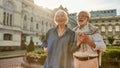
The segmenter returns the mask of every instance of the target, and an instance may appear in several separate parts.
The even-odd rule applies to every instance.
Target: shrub
[[[120,61],[119,63],[120,59],[120,47],[118,46],[107,46],[107,48],[106,53],[105,51],[102,55],[102,67],[105,68],[120,68],[119,65]]]
[[[107,38],[109,43],[112,45],[115,39],[113,36],[111,37],[109,37]]]
[[[111,58],[112,59],[116,59],[120,60],[120,51],[118,50],[107,50],[107,52],[103,53],[103,57],[104,59],[107,58],[105,59]]]
[[[32,39],[32,36],[29,44],[27,47],[27,52],[31,52],[35,50],[34,43]]]

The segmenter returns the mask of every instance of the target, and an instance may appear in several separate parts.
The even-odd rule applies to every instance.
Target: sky
[[[66,8],[67,8],[69,13],[73,13],[83,10],[91,11],[102,10],[117,9],[117,15],[120,15],[120,0],[33,0],[36,2],[34,3],[45,8],[47,8],[52,9],[57,8],[61,5]]]

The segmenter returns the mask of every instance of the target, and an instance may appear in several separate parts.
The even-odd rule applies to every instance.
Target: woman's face
[[[62,23],[62,25],[66,23],[67,19],[64,13],[58,13],[55,18],[56,23],[59,25],[61,25]]]

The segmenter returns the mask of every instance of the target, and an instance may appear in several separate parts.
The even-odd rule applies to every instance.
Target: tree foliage
[[[27,47],[27,52],[31,52],[35,50],[34,43],[32,38],[31,36],[30,42]]]

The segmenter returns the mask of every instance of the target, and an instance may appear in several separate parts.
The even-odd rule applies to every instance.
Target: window
[[[115,11],[111,10],[111,14],[112,13]]]
[[[43,26],[43,22],[42,20],[42,24]]]
[[[99,21],[94,21],[97,23]]]
[[[102,26],[101,29],[102,32],[105,32],[105,26]]]
[[[4,12],[3,15],[4,16],[3,19],[3,23],[5,26],[6,20],[6,12]]]
[[[48,26],[48,22],[46,22],[46,28]]]
[[[120,29],[119,25],[116,25],[115,27],[115,31],[118,32],[120,31]]]
[[[3,25],[10,26],[12,26],[13,20],[14,14],[13,16],[14,11],[16,8],[14,3],[10,1],[6,0],[3,0],[3,5],[5,9],[4,13],[3,14]]]
[[[104,22],[103,20],[102,22]]]
[[[116,22],[120,21],[118,20],[117,18]]]
[[[31,22],[33,22],[33,17],[31,17]]]
[[[12,26],[12,18],[13,20],[12,16],[13,18],[12,14],[4,12],[3,16],[4,14],[3,21],[3,25]]]
[[[112,32],[112,26],[108,26],[108,31],[111,32]]]
[[[111,22],[111,20],[108,21]]]
[[[4,34],[4,40],[12,40],[12,35],[10,34]]]
[[[36,24],[36,29],[38,29],[38,24]]]
[[[26,22],[27,20],[27,16],[25,14],[24,19]]]
[[[12,14],[10,14],[10,26],[12,26]]]
[[[7,13],[7,26],[9,22],[9,13]]]
[[[103,12],[106,13],[106,11]]]

